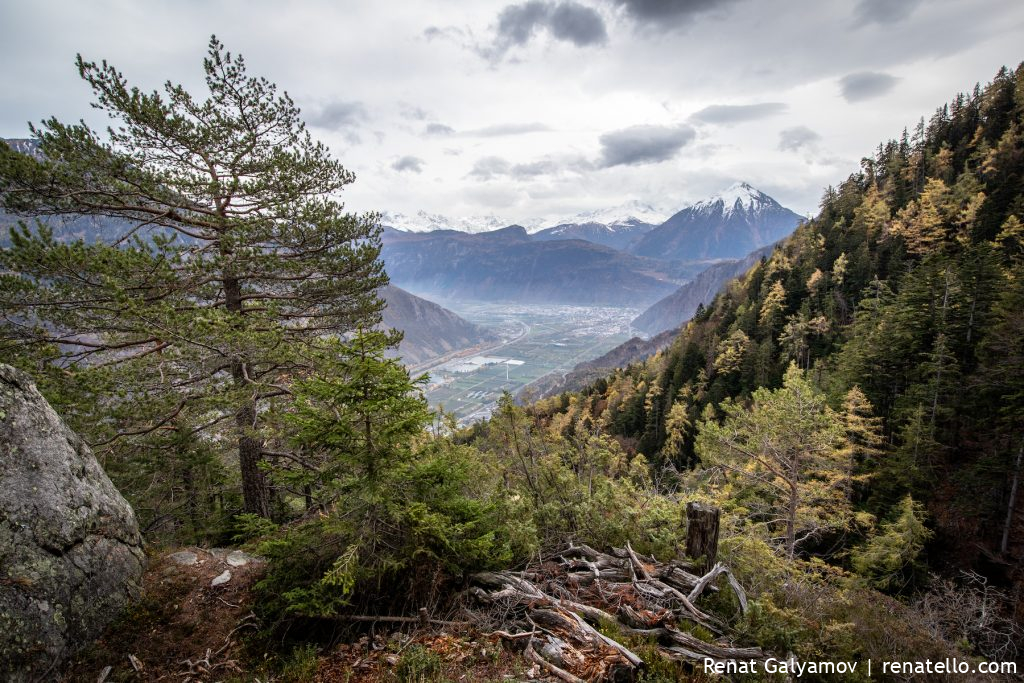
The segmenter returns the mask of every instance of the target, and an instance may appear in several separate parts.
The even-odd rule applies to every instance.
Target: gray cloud
[[[528,42],[536,30],[545,24],[550,10],[549,4],[541,0],[531,0],[522,4],[506,6],[499,15],[496,31],[499,43],[504,43],[506,48],[515,45],[523,45]]]
[[[512,167],[510,174],[517,179],[524,179],[553,174],[559,170],[558,165],[553,161],[549,159],[542,159],[533,162],[517,164]]]
[[[578,47],[604,44],[608,37],[603,18],[595,10],[571,0],[564,0],[556,3],[549,0],[529,0],[524,3],[506,6],[499,14],[495,30],[495,39],[493,45],[481,50],[482,55],[493,61],[500,60],[510,48],[527,44],[540,30],[547,30],[557,40],[569,42]]]
[[[560,169],[559,164],[548,157],[527,163],[512,164],[503,158],[495,156],[489,156],[478,159],[471,170],[468,176],[481,180],[490,180],[497,177],[509,177],[519,180],[531,179],[539,176],[556,174]]]
[[[693,20],[697,15],[734,4],[735,0],[610,0],[617,6],[623,9],[626,14],[637,23],[659,29],[670,30],[686,24]]]
[[[392,169],[399,172],[407,172],[422,173],[424,161],[416,156],[407,155],[398,159],[390,165]]]
[[[506,160],[500,157],[494,156],[488,156],[477,160],[468,175],[479,180],[489,180],[501,175],[508,175],[511,169],[511,164]]]
[[[550,131],[551,127],[539,122],[527,122],[523,123],[503,123],[459,132],[447,125],[439,123],[429,123],[424,130],[425,134],[431,136],[446,136],[457,135],[461,137],[494,137],[511,136],[539,132]]]
[[[598,165],[605,168],[620,165],[638,165],[655,163],[665,161],[673,157],[687,144],[695,138],[696,132],[692,127],[685,124],[673,127],[649,125],[640,125],[606,133],[600,137],[601,155]]]
[[[695,122],[727,125],[757,120],[783,113],[787,108],[786,104],[775,102],[767,102],[747,105],[711,105],[691,115],[690,119]]]
[[[400,103],[400,116],[405,119],[422,121],[430,117],[429,113],[421,107],[407,103]]]
[[[805,147],[813,147],[821,138],[820,134],[805,126],[798,126],[782,130],[780,133],[778,148],[783,151],[791,151],[795,152]]]
[[[922,0],[860,0],[853,11],[855,26],[864,26],[871,23],[890,24],[901,21],[910,16]]]
[[[891,75],[878,72],[857,72],[842,77],[839,82],[842,96],[851,103],[870,99],[884,95],[893,88],[899,79]]]
[[[548,28],[556,39],[570,42],[579,47],[604,44],[608,38],[604,22],[600,15],[594,9],[569,1],[558,3],[550,15],[548,23]]]
[[[336,130],[358,126],[369,117],[364,103],[356,101],[335,101],[322,106],[306,116],[306,120],[310,125],[331,130]]]
[[[431,123],[426,126],[424,131],[426,135],[437,136],[445,136],[454,134],[455,132],[454,128],[440,123]]]
[[[423,35],[427,40],[442,39],[447,39],[456,42],[460,42],[465,36],[465,32],[461,28],[453,26],[447,26],[441,27],[432,25],[423,30]]]

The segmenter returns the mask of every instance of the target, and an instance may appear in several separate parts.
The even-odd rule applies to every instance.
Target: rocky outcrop
[[[64,424],[26,375],[0,363],[0,670],[10,682],[45,680],[66,656],[96,637],[138,591],[144,563],[141,537],[133,511],[113,485],[85,443]]]

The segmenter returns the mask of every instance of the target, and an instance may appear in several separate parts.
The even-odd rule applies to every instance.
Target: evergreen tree
[[[932,533],[924,524],[924,509],[907,494],[898,506],[895,519],[883,525],[881,533],[870,538],[867,543],[853,554],[852,565],[858,573],[869,578],[871,584],[881,589],[898,590],[906,586],[921,569],[919,557]]]
[[[289,611],[311,616],[332,615],[361,596],[404,602],[410,598],[420,602],[431,596],[414,592],[434,589],[429,580],[417,586],[417,578],[442,570],[456,575],[462,571],[505,565],[512,557],[513,543],[523,540],[513,529],[517,521],[502,509],[504,501],[492,495],[498,486],[496,474],[476,452],[434,432],[451,431],[454,425],[429,430],[433,417],[421,392],[425,377],[413,379],[397,359],[384,355],[398,342],[395,336],[384,332],[359,330],[346,342],[330,342],[335,361],[324,366],[318,375],[294,384],[295,405],[283,418],[292,428],[294,445],[301,456],[272,471],[272,476],[297,497],[307,495],[311,513],[266,535],[260,550],[272,560],[271,572],[261,585],[268,612]],[[262,521],[251,515],[244,519],[258,530]]]
[[[754,495],[765,500],[771,512],[765,518],[770,527],[783,526],[783,544],[788,556],[793,557],[800,543],[820,536],[825,530],[843,528],[850,522],[850,509],[846,493],[847,468],[842,456],[844,439],[841,419],[826,405],[824,395],[817,391],[796,365],[791,365],[785,376],[783,388],[775,390],[760,388],[754,392],[749,410],[730,400],[721,405],[725,415],[721,424],[710,418],[700,424],[697,445],[698,454],[706,467],[721,467],[742,486],[753,487]]]
[[[243,59],[232,55],[213,37],[204,64],[209,97],[197,100],[182,87],[168,83],[162,93],[133,89],[113,66],[77,60],[79,73],[96,95],[95,107],[115,121],[104,140],[83,123],[67,125],[52,118],[33,130],[39,146],[39,157],[21,155],[0,143],[0,183],[3,209],[24,216],[100,216],[123,227],[113,244],[59,243],[47,227],[21,228],[0,257],[1,350],[49,372],[51,395],[91,442],[124,452],[169,448],[165,435],[179,431],[202,434],[232,423],[246,510],[266,517],[271,511],[271,492],[264,474],[267,406],[288,398],[293,379],[314,372],[331,357],[327,338],[377,323],[382,305],[375,292],[385,283],[376,215],[353,216],[332,196],[355,179],[306,131],[292,100],[264,79],[248,76]]]

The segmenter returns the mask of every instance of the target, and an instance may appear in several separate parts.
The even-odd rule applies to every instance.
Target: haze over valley
[[[562,379],[577,367],[604,356],[637,335],[644,338],[681,326],[702,303],[708,303],[725,283],[771,252],[771,244],[789,234],[803,219],[748,184],[740,182],[666,217],[638,201],[565,219],[540,220],[529,228],[515,225],[495,228],[501,219],[453,219],[420,213],[415,219],[385,214],[382,257],[393,284],[450,309],[449,314],[428,316],[447,325],[423,327],[437,336],[460,317],[501,338],[500,343],[484,343],[481,334],[449,333],[446,338],[463,340],[462,346],[449,342],[426,350],[408,334],[400,353],[414,369],[430,373],[427,395],[433,405],[451,411],[463,423],[487,417],[504,390],[514,395],[545,392],[564,385]],[[421,329],[410,309],[403,314],[390,305],[384,322],[399,329]],[[647,347],[636,340],[628,360],[642,358]],[[431,351],[442,360],[431,363]]]

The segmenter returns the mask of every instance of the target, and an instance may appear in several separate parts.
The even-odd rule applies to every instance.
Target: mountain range
[[[592,223],[613,227],[634,224],[660,225],[671,215],[639,200],[630,200],[616,206],[566,215],[549,217],[541,219],[510,221],[491,214],[465,217],[452,217],[420,210],[413,214],[386,211],[382,215],[382,223],[386,226],[407,232],[429,232],[439,230],[454,230],[471,233],[489,232],[515,224],[521,225],[531,234],[559,226]]]
[[[511,226],[497,231],[473,234],[450,230],[416,233],[385,229],[381,255],[392,282],[421,296],[446,300],[468,300],[546,304],[550,303],[636,307],[646,306],[668,295],[695,273],[683,264],[644,258],[581,239],[533,240],[522,226]]]
[[[532,234],[532,239],[536,241],[548,241],[568,239],[578,239],[623,251],[629,252],[633,245],[645,234],[657,226],[653,224],[635,220],[627,223],[607,224],[598,222],[568,223],[545,229]]]
[[[746,183],[737,183],[704,201],[688,206],[668,218],[649,205],[635,202],[566,219],[543,220],[529,229],[518,225],[489,229],[500,222],[492,216],[478,224],[469,219],[453,221],[420,212],[422,221],[406,230],[384,223],[382,258],[393,283],[425,297],[449,300],[645,307],[665,298],[718,262],[739,260],[789,234],[802,220],[800,216]],[[642,321],[641,329],[651,333],[679,325],[678,315],[690,316],[698,303],[712,297],[735,264],[719,268]],[[462,229],[427,229],[432,226],[456,226]]]

